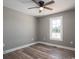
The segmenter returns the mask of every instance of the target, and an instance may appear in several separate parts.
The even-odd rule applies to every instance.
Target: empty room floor
[[[68,49],[59,48],[52,46],[50,46],[38,43],[38,44],[33,45],[29,47],[20,49],[9,53],[8,54],[4,54],[3,58],[6,59],[74,59],[75,57],[75,51],[67,50]]]

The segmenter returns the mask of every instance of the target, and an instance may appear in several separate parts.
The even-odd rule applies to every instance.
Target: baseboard
[[[70,50],[75,51],[75,48],[63,46],[61,45],[53,44],[45,42],[37,41],[39,42],[36,42],[25,45],[11,49],[4,51],[3,54],[9,53],[17,50],[20,49],[31,46],[35,44],[39,43],[47,45],[54,46],[61,48],[67,49]]]
[[[75,51],[75,48],[64,46],[55,44],[44,42],[39,41],[38,43],[45,44],[46,45],[55,46],[61,48],[67,49],[70,50]]]
[[[39,42],[36,42],[32,43],[25,45],[14,48],[4,51],[3,54],[9,53],[17,50],[20,49],[31,46],[38,43]]]

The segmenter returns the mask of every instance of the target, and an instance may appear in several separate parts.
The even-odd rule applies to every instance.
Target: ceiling
[[[75,7],[75,0],[53,0],[56,2],[53,4],[47,6],[54,9],[51,11],[43,9],[45,10],[40,13],[39,12],[38,13],[39,9],[27,9],[30,7],[38,6],[31,0],[3,0],[3,4],[4,6],[18,11],[23,12],[29,15],[35,16],[39,17],[37,16],[43,16],[52,14],[64,11],[72,9],[76,8]],[[50,1],[52,0],[42,0],[46,2]],[[40,0],[35,0],[38,1]]]

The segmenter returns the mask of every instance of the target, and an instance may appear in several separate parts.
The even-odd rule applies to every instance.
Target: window
[[[63,37],[62,39],[63,35],[62,37],[63,32],[62,25],[62,18],[64,17],[61,16],[59,17],[51,18],[50,21],[50,39],[53,40],[57,40],[62,41]]]

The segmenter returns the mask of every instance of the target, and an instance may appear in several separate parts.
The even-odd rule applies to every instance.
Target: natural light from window
[[[62,35],[63,31],[62,26],[62,21],[63,17],[61,16],[59,17],[51,18],[50,21],[50,39],[53,40],[57,40],[62,41],[63,40]]]

